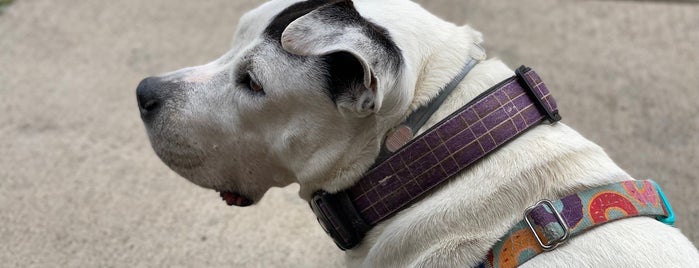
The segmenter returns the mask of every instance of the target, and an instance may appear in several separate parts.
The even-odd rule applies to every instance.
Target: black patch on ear
[[[290,24],[301,17],[315,10],[322,9],[320,19],[327,24],[354,26],[362,30],[376,48],[371,54],[374,54],[373,61],[368,63],[372,69],[383,69],[394,72],[398,72],[403,61],[400,50],[391,38],[389,33],[386,29],[367,20],[357,11],[352,0],[308,0],[291,5],[274,17],[264,32],[265,36],[281,47],[281,38],[283,33]],[[368,90],[364,84],[364,69],[359,58],[348,52],[338,52],[320,57],[326,65],[327,71],[326,75],[332,100],[337,103],[340,98],[355,101],[359,98],[364,90]]]
[[[352,1],[350,0],[341,0],[324,8],[328,18],[336,23],[338,22],[349,25],[357,25],[364,30],[365,35],[369,37],[373,41],[381,48],[388,57],[385,62],[390,64],[393,70],[397,70],[400,66],[402,59],[400,50],[390,36],[389,32],[384,28],[365,19],[356,9]],[[374,65],[379,63],[373,62],[369,62],[370,65]]]
[[[386,29],[367,20],[359,14],[351,0],[307,0],[290,6],[278,14],[271,22],[265,30],[265,35],[281,45],[281,37],[285,29],[295,20],[321,7],[325,9],[324,14],[327,14],[327,19],[334,23],[341,23],[349,25],[357,25],[364,30],[366,35],[380,46],[388,57],[384,63],[388,63],[394,70],[398,70],[402,61],[400,49],[396,45],[391,38],[389,33]],[[370,65],[380,64],[377,62],[370,62]]]
[[[301,17],[320,7],[331,3],[331,1],[325,0],[308,0],[291,5],[277,15],[271,22],[265,30],[264,33],[273,40],[281,44],[281,37],[284,31],[292,22]]]
[[[362,65],[356,57],[350,53],[346,52],[336,52],[322,57],[323,61],[327,64],[327,78],[330,94],[333,102],[337,102],[338,97],[350,93],[351,98],[356,96],[353,92],[360,91],[365,88],[364,81],[364,70]]]

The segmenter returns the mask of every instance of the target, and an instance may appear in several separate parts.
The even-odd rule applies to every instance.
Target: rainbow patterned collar
[[[640,216],[651,216],[664,223],[674,226],[675,218],[674,213],[667,198],[655,181],[647,180],[645,181],[626,181],[588,190],[553,201],[543,200],[525,211],[523,220],[518,223],[512,228],[496,243],[487,256],[485,263],[480,266],[491,268],[517,267],[537,255],[554,249],[565,242],[570,238],[599,225],[626,218]]]

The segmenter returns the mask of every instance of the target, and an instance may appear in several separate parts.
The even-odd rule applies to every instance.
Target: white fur
[[[321,72],[312,66],[274,60],[279,51],[268,46],[261,46],[261,33],[273,16],[299,0],[278,0],[266,4],[243,17],[231,51],[213,63],[169,75],[171,80],[187,82],[182,104],[172,104],[171,115],[148,128],[154,148],[172,168],[198,185],[223,190],[236,190],[258,201],[269,187],[300,183],[302,198],[307,199],[317,190],[337,191],[348,188],[358,180],[377,154],[383,135],[415,109],[428,101],[459,72],[469,56],[480,57],[477,46],[482,40],[481,34],[467,26],[460,27],[439,19],[416,4],[405,0],[354,0],[357,10],[370,21],[387,29],[403,53],[404,63],[397,77],[376,77],[380,80],[377,99],[380,109],[366,117],[340,113],[322,93],[322,82],[310,74]],[[541,199],[554,199],[588,188],[632,178],[609,158],[601,148],[562,123],[536,127],[495,152],[432,192],[427,197],[373,228],[358,248],[347,252],[348,267],[470,267],[482,262],[488,250],[521,216],[525,208]],[[699,265],[699,254],[691,242],[677,230],[649,218],[636,218],[607,224],[576,237],[555,251],[541,255],[525,263],[524,267],[690,267]],[[423,129],[431,126],[495,84],[513,75],[513,71],[498,60],[487,60],[476,66]],[[268,93],[262,99],[243,92],[229,75],[251,54],[255,73]],[[347,43],[363,38],[355,32],[329,47],[295,46],[294,41],[314,36],[288,34],[285,49],[298,54],[320,54],[342,49],[351,50]],[[196,162],[194,167],[184,168],[174,163]],[[363,51],[351,51],[361,57]],[[304,27],[323,27],[311,24]]]

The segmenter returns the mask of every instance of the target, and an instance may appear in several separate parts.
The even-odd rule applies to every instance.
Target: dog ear
[[[281,39],[282,47],[289,53],[306,56],[320,56],[327,65],[331,95],[339,107],[355,112],[360,116],[367,116],[378,111],[381,107],[384,92],[391,82],[389,77],[394,77],[399,68],[401,60],[400,51],[391,39],[386,30],[364,19],[354,7],[352,1],[346,0],[334,1],[302,16],[289,24],[282,34]]]

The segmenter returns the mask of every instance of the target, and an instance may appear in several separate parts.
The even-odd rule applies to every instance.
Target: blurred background
[[[239,15],[263,2],[255,0],[209,0],[205,1],[137,0],[108,1],[0,0],[0,189],[0,263],[5,267],[341,267],[343,254],[326,238],[307,206],[297,195],[298,186],[273,190],[253,209],[228,208],[213,191],[198,189],[169,170],[151,150],[136,107],[135,87],[143,77],[211,61],[228,49]],[[699,160],[699,6],[696,1],[558,1],[550,0],[508,1],[466,0],[419,0],[427,9],[456,24],[469,24],[484,33],[487,52],[514,67],[524,64],[536,68],[558,99],[565,122],[605,148],[615,161],[638,179],[655,178],[665,189],[678,213],[678,226],[693,242],[699,242],[698,170]]]

